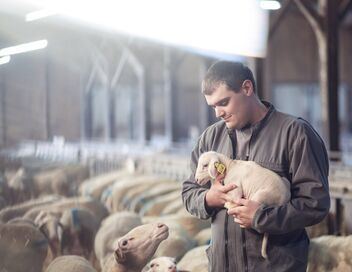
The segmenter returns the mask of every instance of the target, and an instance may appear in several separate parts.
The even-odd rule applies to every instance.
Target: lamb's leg
[[[262,244],[261,253],[263,258],[267,259],[268,258],[267,253],[268,236],[268,233],[264,233]]]
[[[241,199],[243,196],[243,192],[241,187],[238,187],[232,190],[227,193],[228,199],[224,206],[227,210],[228,209],[238,206],[232,201],[235,201]]]

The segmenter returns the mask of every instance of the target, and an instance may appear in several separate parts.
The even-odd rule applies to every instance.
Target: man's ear
[[[114,257],[117,263],[121,263],[121,264],[125,263],[126,259],[126,256],[125,255],[119,247],[118,246],[114,253]]]
[[[242,84],[242,88],[246,96],[251,96],[254,92],[253,85],[251,81],[247,79],[248,80],[244,80]]]

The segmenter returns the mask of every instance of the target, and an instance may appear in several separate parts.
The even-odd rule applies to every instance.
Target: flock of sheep
[[[22,167],[15,169],[4,169],[0,175],[0,271],[21,272],[51,272],[62,271],[89,272],[93,271],[112,272],[193,271],[197,272],[208,271],[205,251],[210,241],[210,222],[198,219],[188,214],[183,207],[181,197],[181,183],[168,178],[122,169],[91,177],[87,167],[76,165],[65,165],[43,169],[29,169]],[[352,236],[339,237],[324,235],[332,232],[328,228],[331,218],[327,217],[324,222],[307,230],[311,237],[308,271],[352,271]]]
[[[46,169],[27,169],[22,167],[13,171],[4,171],[0,178],[0,271],[22,272],[57,271],[102,271],[106,272],[137,271],[207,271],[207,261],[204,248],[210,239],[210,222],[200,220],[189,215],[183,208],[181,197],[181,183],[164,177],[135,173],[122,169],[92,177],[86,167],[74,165],[67,165]],[[195,261],[195,255],[199,261]]]

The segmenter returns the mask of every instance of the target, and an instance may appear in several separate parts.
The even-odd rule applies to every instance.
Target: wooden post
[[[324,136],[329,146],[331,160],[340,160],[339,131],[340,128],[338,114],[338,86],[339,82],[338,75],[338,50],[339,8],[338,10],[339,2],[335,0],[319,0],[317,8],[314,7],[314,2],[305,0],[295,0],[296,4],[312,27],[317,39],[320,65],[320,69],[319,73],[320,83],[323,127],[324,131]]]

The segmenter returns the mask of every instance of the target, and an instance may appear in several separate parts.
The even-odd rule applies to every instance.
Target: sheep
[[[168,237],[169,233],[167,225],[160,223],[151,223],[149,224],[145,224],[134,228],[125,235],[117,240],[114,253],[110,255],[102,270],[104,272],[140,272],[151,259],[159,245],[163,241]]]
[[[33,200],[29,200],[25,202],[11,206],[7,207],[0,211],[0,222],[4,222],[4,223],[14,218],[23,216],[25,213],[32,209],[36,207],[41,207],[41,208],[45,206],[53,203],[63,198],[60,196],[54,195],[50,195],[52,196],[44,196],[38,199]],[[34,216],[31,220],[35,220]]]
[[[56,194],[66,196],[74,194],[77,190],[78,183],[89,177],[89,171],[87,167],[72,165],[68,165],[66,166],[60,167],[53,169],[31,173],[34,171],[29,171],[22,167],[16,173],[9,181],[9,186],[16,201],[16,202],[23,201],[31,198],[35,198],[41,195]]]
[[[49,262],[56,257],[61,253],[61,243],[62,239],[63,227],[59,221],[59,215],[51,213],[42,211],[35,219],[34,223],[42,232],[48,240],[49,246],[50,251],[47,258],[46,263]],[[23,217],[22,220],[30,220]]]
[[[177,224],[183,228],[186,232],[188,236],[193,237],[200,231],[203,229],[210,227],[210,220],[202,220],[194,216],[188,215],[190,214],[184,215],[170,214],[172,215],[167,215],[159,217],[151,216],[146,216],[142,217],[143,223],[157,222],[156,221],[162,222],[169,225],[170,224]]]
[[[180,199],[181,194],[181,190],[176,190],[169,193],[155,197],[154,199],[146,203],[141,209],[139,213],[143,216],[156,216],[160,215],[165,206],[176,199]]]
[[[0,171],[0,210],[7,206],[7,205],[11,204],[10,193],[10,188],[9,188],[6,176]]]
[[[53,260],[50,264],[45,271],[46,272],[59,272],[63,271],[68,272],[97,272],[87,260],[80,256],[72,255],[64,255],[66,256],[61,256]]]
[[[189,250],[195,246],[196,246],[197,242],[193,239],[195,231],[190,234],[189,230],[185,227],[183,218],[172,216],[167,216],[163,217],[143,217],[143,223],[158,222],[162,222],[166,224],[169,228],[169,235],[168,239],[162,242],[155,253],[155,257],[168,256],[173,257],[178,260]],[[185,225],[192,225],[198,221],[191,220]]]
[[[198,246],[207,245],[209,245],[211,240],[211,228],[207,228],[202,230],[193,238],[197,241]]]
[[[49,211],[41,211],[35,219],[34,222],[37,227],[41,230],[48,240],[50,250],[47,258],[46,263],[50,263],[55,258],[61,255],[73,254],[82,256],[93,261],[96,259],[93,251],[95,235],[99,227],[99,223],[93,214],[85,209],[77,208],[66,208],[62,211],[53,212]],[[23,217],[22,220],[29,220]]]
[[[77,192],[78,188],[77,188],[81,182],[89,177],[89,169],[86,167],[78,165],[69,165],[50,170],[42,171],[34,175],[31,180],[32,189],[32,194],[36,197],[40,195],[49,194],[57,194],[65,196],[69,196],[74,194]]]
[[[345,237],[341,236],[338,237],[336,236],[327,235],[316,238],[311,239],[309,248],[308,263],[307,272],[321,272],[326,271],[339,272],[352,271],[352,235],[346,236]]]
[[[166,205],[165,206],[162,210],[161,213],[162,217],[164,215],[168,215],[177,213],[180,209],[184,208],[182,200],[182,198],[180,197],[172,201]]]
[[[0,224],[0,271],[23,272],[23,271],[34,272],[42,271],[43,266],[48,250],[48,241],[38,228],[26,222],[17,221],[17,223],[10,223]]]
[[[171,257],[161,256],[163,257],[158,257],[153,259],[149,262],[147,266],[145,266],[142,272],[178,272],[176,265],[176,259]]]
[[[157,178],[153,176],[147,177],[149,176],[141,176],[138,178],[132,183],[130,188],[128,188],[123,197],[120,206],[121,209],[125,209],[134,211],[134,207],[132,207],[136,201],[140,200],[141,197],[145,192],[150,190],[150,188],[153,188],[162,184],[167,184],[168,180],[165,180],[165,178]]]
[[[30,180],[31,176],[27,170],[23,167],[20,167],[12,177],[8,179],[8,186],[10,193],[11,197],[11,201],[13,204],[16,203],[20,203],[28,200],[33,197],[32,196],[29,183],[30,183]]]
[[[337,230],[335,223],[336,219],[335,213],[329,212],[322,221],[317,224],[310,226],[305,228],[309,238],[311,239],[317,237],[321,236],[326,235],[336,234]],[[340,230],[341,228],[341,235],[346,235],[347,233],[345,221],[343,216],[341,225]],[[343,215],[343,211],[342,209],[342,213]]]
[[[131,207],[131,202],[136,198],[137,198],[144,192],[150,189],[151,187],[152,186],[157,185],[157,183],[152,185],[150,183],[140,183],[142,184],[135,185],[132,187],[127,191],[126,192],[123,197],[120,205],[122,208],[123,209],[127,210],[131,210],[130,205]]]
[[[206,254],[206,251],[209,246],[205,245],[206,246],[202,246],[196,247],[187,252],[183,257],[177,264],[177,268],[181,270],[199,272],[208,272],[208,258]]]
[[[230,202],[225,204],[225,208],[230,208],[233,204],[230,200],[236,200],[243,197],[257,202],[262,204],[271,205],[282,205],[288,202],[291,196],[290,191],[290,186],[289,181],[282,178],[274,172],[259,165],[253,161],[248,161],[234,160],[222,154],[212,151],[203,153],[199,158],[195,175],[195,179],[198,184],[204,185],[211,179],[215,179],[220,172],[225,171],[224,184],[235,183],[238,187],[228,193]],[[268,238],[268,233],[264,233],[261,253],[265,260],[268,256],[266,250]],[[219,165],[222,169],[218,169]]]
[[[105,262],[106,257],[113,252],[113,243],[116,239],[121,237],[126,234],[132,229],[143,224],[140,216],[132,212],[125,211],[123,212],[118,212],[109,216],[102,222],[100,227],[96,235],[94,243],[94,247],[96,256],[100,263],[101,268]]]
[[[169,229],[169,235],[168,239],[167,239],[161,243],[156,251],[154,256],[157,257],[166,256],[170,256],[176,259],[176,260],[180,260],[184,255],[185,253],[191,249],[196,245],[196,241],[191,238],[184,233],[182,234],[177,231],[178,230],[173,229]]]
[[[97,231],[98,231],[100,222],[98,220],[90,211],[84,209],[78,208],[72,208],[64,211],[60,219],[60,223],[63,229],[62,238],[61,249],[63,255],[72,254],[82,256],[89,260],[93,261],[95,257],[94,252],[94,242]]]
[[[159,183],[169,182],[169,180],[164,178],[151,175],[138,175],[140,176],[136,176],[123,179],[114,183],[112,187],[112,192],[110,197],[111,199],[106,200],[111,202],[111,205],[107,204],[107,207],[111,206],[111,211],[114,212],[124,210],[124,208],[122,204],[124,197],[128,191],[136,186],[148,184],[151,186],[154,186]]]
[[[158,184],[152,188],[148,188],[150,189],[142,193],[136,198],[131,201],[130,208],[130,210],[132,210],[136,212],[140,212],[143,206],[148,205],[149,202],[153,202],[155,198],[155,197],[162,196],[171,192],[173,192],[180,189],[180,184],[175,182],[166,182],[168,183],[164,183]],[[181,195],[180,193],[179,196]]]
[[[75,208],[80,208],[85,209],[89,211],[94,214],[99,223],[108,215],[108,212],[104,205],[99,201],[90,197],[73,197],[71,198],[63,198],[59,201],[53,203],[44,207],[33,208],[27,211],[23,216],[29,219],[34,220],[38,214],[42,211],[47,211],[60,214],[64,211],[68,209]]]
[[[127,176],[132,176],[130,173],[125,170],[119,170],[111,172],[110,172],[93,177],[84,181],[80,184],[78,192],[79,192],[79,195],[84,196],[90,196],[96,199],[100,200],[102,194],[104,190],[115,182],[115,181]]]

